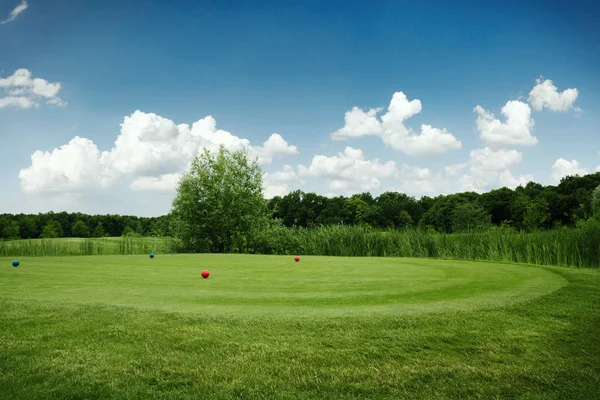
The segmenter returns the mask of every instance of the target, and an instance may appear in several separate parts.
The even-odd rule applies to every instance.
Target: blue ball
[[[152,258],[154,258],[154,253],[150,253],[149,257]]]
[[[20,262],[18,260],[14,260],[12,263],[13,266],[16,267],[20,265]]]

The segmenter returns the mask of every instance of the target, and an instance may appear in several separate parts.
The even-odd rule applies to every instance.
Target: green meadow
[[[600,382],[600,272],[596,269],[573,269],[513,263],[386,257],[342,257],[302,256],[297,264],[291,256],[225,254],[158,254],[153,260],[144,255],[57,257],[19,257],[21,265],[14,269],[10,257],[0,258],[0,399],[198,399],[285,399],[316,398],[423,399],[470,398],[597,399]],[[203,268],[211,271],[208,280],[199,276]]]

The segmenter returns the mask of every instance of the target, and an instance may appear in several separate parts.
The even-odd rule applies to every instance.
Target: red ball
[[[201,274],[204,279],[205,277],[205,279],[209,277],[210,274],[208,270],[203,270]]]
[[[297,263],[300,259],[297,255],[294,259]]]

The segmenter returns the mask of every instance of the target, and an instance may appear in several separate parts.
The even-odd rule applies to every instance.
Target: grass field
[[[21,257],[18,269],[9,265],[13,258],[0,258],[0,399],[162,398],[248,399],[345,398],[463,398],[595,399],[600,385],[600,271],[510,264],[390,258],[303,257],[299,264],[287,256],[219,255],[160,255],[151,260],[146,256]],[[206,281],[199,276],[205,267],[212,274]]]
[[[0,257],[21,256],[37,257],[44,256],[70,256],[93,255],[114,255],[147,254],[152,251],[157,252],[173,252],[173,239],[167,238],[145,237],[105,237],[101,238],[68,238],[34,239],[0,241]]]

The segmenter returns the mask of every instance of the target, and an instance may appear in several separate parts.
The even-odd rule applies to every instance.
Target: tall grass
[[[259,254],[348,256],[458,258],[470,260],[502,261],[573,267],[600,267],[600,221],[593,219],[580,224],[576,227],[528,233],[517,232],[509,228],[495,227],[485,231],[456,234],[445,234],[415,229],[382,231],[359,226],[344,226],[340,225],[311,228],[289,228],[276,224],[247,238],[245,246],[239,246],[239,252]],[[0,242],[0,256],[59,256],[82,255],[115,255],[182,252],[178,241],[170,238],[128,238],[66,239],[38,239]]]
[[[0,241],[0,256],[13,257],[19,256],[23,257],[30,256],[68,256],[91,255],[120,255],[158,253],[171,253],[176,252],[177,246],[176,242],[170,238],[100,238],[94,239],[62,238],[60,239],[39,239]]]
[[[343,256],[378,256],[444,258],[456,258],[476,260],[503,261],[573,267],[600,267],[600,222],[591,220],[575,228],[527,233],[515,231],[509,228],[495,227],[485,231],[456,234],[447,234],[416,230],[396,230],[380,231],[358,226],[328,226],[311,229],[276,227],[257,236],[249,252],[268,254],[293,254]]]

